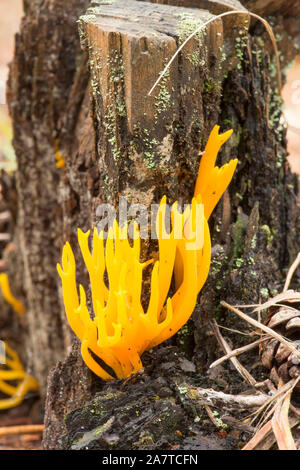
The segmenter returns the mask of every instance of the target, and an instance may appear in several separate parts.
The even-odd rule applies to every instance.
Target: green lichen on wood
[[[172,92],[175,91],[171,84],[170,79],[170,68],[164,74],[161,79],[158,85],[158,93],[156,94],[154,106],[155,106],[154,121],[157,125],[159,115],[167,112],[174,103],[172,100]],[[165,63],[167,64],[168,60],[166,59]]]
[[[210,94],[214,92],[215,92],[218,87],[218,84],[214,82],[210,79],[207,79],[204,84],[204,92]]]
[[[107,110],[104,116],[103,124],[106,131],[108,143],[110,144],[111,151],[113,159],[116,161],[122,156],[122,154],[119,142],[119,121],[127,116],[124,94],[124,72],[123,59],[121,54],[119,54],[117,50],[112,50],[110,55],[106,59],[109,70],[109,89],[107,99],[108,97],[108,103]]]
[[[177,28],[177,32],[180,45],[198,28],[204,24],[204,20],[197,17],[191,13],[181,13],[175,16],[181,19]],[[203,36],[206,35],[205,27],[196,33],[195,38],[198,41],[202,42]]]
[[[197,49],[192,52],[187,52],[183,50],[182,53],[187,60],[195,67],[204,67],[206,63],[207,47],[204,41],[204,39],[207,34],[206,28],[201,29],[195,34],[194,38],[194,42],[196,41],[197,45]],[[182,13],[175,16],[180,18],[179,24],[177,28],[178,41],[180,45],[193,33],[201,26],[206,22],[190,13]]]
[[[240,35],[235,38],[235,46],[236,56],[238,60],[237,67],[240,71],[242,68],[242,63],[244,59],[244,53],[246,48],[247,50],[248,40],[248,35],[241,29],[239,30],[239,34]]]
[[[244,242],[245,238],[245,222],[243,218],[243,214],[238,212],[237,218],[234,229],[233,242],[232,253],[232,257],[231,255],[233,270],[241,267],[243,263]]]

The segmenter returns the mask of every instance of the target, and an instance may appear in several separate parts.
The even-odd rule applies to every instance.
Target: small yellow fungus
[[[32,376],[26,373],[20,360],[17,353],[9,347],[7,343],[5,343],[5,357],[0,356],[0,363],[4,365],[6,369],[0,369],[0,391],[6,395],[10,395],[10,398],[0,399],[0,410],[11,408],[20,404],[28,391],[38,391],[38,383]],[[13,385],[6,383],[13,380],[16,384]]]
[[[25,308],[21,302],[15,298],[11,292],[9,284],[9,282],[7,274],[1,272],[0,277],[0,286],[4,299],[12,306],[16,313],[20,315],[24,313],[25,312]]]
[[[56,153],[56,167],[59,169],[65,169],[66,167],[65,159],[64,158],[60,153],[58,150]]]
[[[57,140],[55,141],[56,153],[56,167],[59,169],[65,169],[66,167],[65,159],[64,158],[61,154],[59,146],[59,141]]]
[[[210,137],[200,164],[194,197],[191,204],[181,213],[176,202],[172,205],[171,212],[172,227],[169,234],[165,226],[166,196],[161,199],[156,220],[156,229],[158,240],[158,261],[150,260],[144,263],[140,262],[141,240],[138,226],[134,223],[134,233],[132,246],[128,239],[128,226],[120,227],[115,219],[110,229],[105,244],[103,232],[99,233],[94,229],[93,235],[92,252],[89,247],[90,230],[86,234],[78,228],[78,242],[89,274],[93,312],[92,318],[87,305],[86,293],[82,285],[79,286],[79,298],[76,282],[76,265],[74,255],[69,242],[64,245],[62,256],[62,265],[56,265],[61,278],[64,302],[68,323],[81,342],[81,353],[84,361],[93,372],[104,380],[111,380],[115,377],[126,378],[142,369],[141,357],[142,353],[170,338],[187,322],[195,307],[198,295],[208,276],[211,256],[211,241],[207,219],[228,185],[233,175],[238,160],[234,160],[220,168],[214,166],[217,154],[221,146],[231,135],[231,131],[218,135],[218,126],[214,127]],[[143,270],[152,263],[150,286],[150,298],[146,311],[142,305]],[[175,293],[169,298],[171,282],[175,275]]]
[[[64,246],[62,258],[62,266],[58,265],[58,271],[62,280],[62,287],[65,307],[69,324],[82,343],[81,348],[82,357],[90,369],[105,380],[112,380],[111,369],[118,378],[126,378],[143,368],[140,357],[143,352],[164,341],[176,333],[186,322],[194,309],[198,292],[197,259],[197,250],[203,251],[203,241],[200,247],[195,242],[195,249],[186,249],[193,240],[185,238],[179,240],[176,234],[183,233],[184,225],[199,204],[194,198],[192,208],[188,207],[183,213],[179,213],[177,201],[171,208],[172,231],[168,234],[165,224],[166,198],[164,197],[160,204],[157,216],[156,226],[158,238],[159,258],[154,264],[152,259],[144,263],[140,263],[140,249],[141,241],[138,227],[135,223],[132,247],[128,239],[128,227],[119,227],[116,219],[109,230],[105,248],[103,233],[93,232],[93,249],[91,253],[87,242],[91,232],[83,233],[79,228],[78,239],[80,248],[89,273],[94,316],[91,320],[86,301],[86,294],[83,286],[79,286],[80,296],[79,300],[76,284],[76,270],[75,259],[69,243]],[[183,269],[183,281],[179,289],[171,298],[167,298],[169,291],[173,273],[176,249],[179,243],[182,249]],[[141,303],[143,279],[143,271],[148,264],[153,264],[151,276],[151,292],[148,306],[146,312]],[[205,222],[203,217],[200,221],[203,228]],[[108,280],[108,287],[105,282],[105,274]],[[208,268],[203,278],[207,276]]]

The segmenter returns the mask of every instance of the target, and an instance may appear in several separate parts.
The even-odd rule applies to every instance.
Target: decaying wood
[[[235,409],[244,410],[248,410],[254,408],[258,408],[265,404],[269,400],[268,396],[264,394],[250,395],[236,395],[228,394],[210,389],[198,389],[191,389],[187,392],[190,398],[199,400],[199,403],[207,405],[218,408],[225,409],[228,411],[237,410]]]
[[[267,15],[280,14],[284,17],[289,17],[294,15],[295,19],[300,13],[300,6],[298,0],[278,0],[270,2],[269,0],[247,0],[244,4],[259,14]]]

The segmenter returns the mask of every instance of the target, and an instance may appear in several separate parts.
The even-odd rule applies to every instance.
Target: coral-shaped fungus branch
[[[206,219],[208,220],[213,210],[230,183],[236,168],[238,161],[237,159],[233,159],[221,167],[215,166],[216,159],[221,146],[229,139],[234,130],[230,130],[222,134],[219,134],[219,126],[215,125],[210,135],[203,155],[200,162],[197,181],[195,186],[194,197],[201,195],[202,201],[204,205],[205,215]]]
[[[21,302],[14,297],[11,291],[7,274],[1,272],[0,277],[0,286],[4,299],[12,306],[16,313],[20,315],[24,313],[25,312],[25,308]]]
[[[99,235],[95,227],[93,234],[93,249],[90,253],[88,242],[90,231],[84,233],[78,229],[78,239],[84,261],[89,272],[94,318],[90,316],[87,306],[85,289],[80,285],[80,299],[79,301],[76,283],[76,268],[74,254],[68,242],[64,245],[62,259],[62,266],[58,265],[58,271],[61,278],[64,302],[69,324],[81,342],[81,353],[86,364],[94,373],[105,380],[112,380],[114,376],[118,378],[126,378],[142,369],[141,357],[142,353],[170,338],[187,322],[195,307],[198,294],[207,278],[210,266],[211,250],[210,234],[207,219],[230,182],[238,160],[232,160],[221,168],[214,167],[217,154],[221,146],[230,136],[232,131],[218,135],[219,126],[215,126],[210,136],[201,162],[193,200],[183,213],[179,213],[177,201],[173,205],[171,211],[172,230],[169,234],[166,228],[165,218],[166,208],[166,196],[161,199],[156,221],[159,254],[157,261],[140,262],[141,241],[138,226],[134,224],[134,234],[132,247],[128,239],[128,226],[119,227],[116,219],[109,231],[105,247],[102,231]],[[145,312],[141,300],[143,281],[143,271],[149,264],[153,264],[151,275],[149,304]],[[172,297],[168,297],[173,274],[176,279],[176,291]]]
[[[0,353],[0,364],[3,364],[3,368],[0,369],[0,392],[11,397],[9,398],[0,399],[0,410],[14,407],[20,404],[23,400],[28,391],[38,391],[38,384],[36,380],[24,370],[22,363],[21,363],[17,353],[9,347],[7,343],[5,343],[5,358]],[[7,382],[12,381],[17,384],[12,385]]]

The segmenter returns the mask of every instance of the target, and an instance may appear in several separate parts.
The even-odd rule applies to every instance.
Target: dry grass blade
[[[291,431],[288,416],[290,403],[291,391],[288,392],[276,407],[271,423],[272,423],[272,427],[278,446],[279,450],[297,450]]]
[[[239,355],[243,353],[252,349],[268,339],[270,338],[266,337],[263,337],[246,346],[238,348],[234,350],[217,360],[213,362],[210,366],[210,368],[213,368],[232,357]]]
[[[298,381],[298,379],[293,379],[285,384],[261,406],[256,412],[252,414],[253,417],[251,423],[257,420],[258,416],[261,414],[263,415],[257,425],[257,429],[261,427],[263,423],[267,422],[272,416],[278,403],[282,400],[284,396],[292,391],[294,387]]]
[[[272,425],[271,421],[268,421],[262,428],[257,431],[257,432],[252,438],[242,449],[243,450],[254,450],[258,448],[258,447],[262,450],[267,450],[270,448],[270,444],[264,444],[267,438],[270,434],[272,430]],[[271,446],[273,443],[272,441]]]
[[[272,425],[272,420],[269,420],[264,426],[259,429],[251,439],[241,450],[268,450],[276,443],[276,438],[273,432]],[[289,422],[290,428],[293,428],[298,425],[299,419],[294,417],[290,417]]]
[[[181,45],[177,50],[168,63],[151,89],[148,94],[150,96],[165,74],[177,56],[180,52],[191,39],[200,31],[218,19],[231,15],[246,15],[254,18],[260,21],[265,27],[269,35],[274,49],[276,62],[277,72],[277,81],[278,91],[280,95],[282,87],[281,79],[280,64],[278,50],[274,34],[271,27],[267,21],[260,16],[246,10],[242,11],[236,10],[234,11],[229,11],[216,16],[205,22],[198,27],[193,32]]]
[[[255,386],[257,382],[256,381],[252,375],[243,367],[234,355],[230,358],[230,359],[232,363],[241,376],[249,383],[253,386]],[[226,341],[221,334],[217,324],[215,320],[214,322],[213,320],[212,327],[215,333],[217,339],[220,345],[226,354],[230,354],[233,352]]]
[[[249,308],[253,309],[251,313],[261,312],[261,311],[273,306],[280,307],[285,307],[287,306],[283,303],[280,302],[292,303],[296,303],[300,302],[300,293],[290,290],[285,293],[282,293],[277,295],[266,302],[262,304],[237,304],[233,306],[236,308]],[[293,307],[289,306],[290,309],[293,309]]]
[[[263,304],[257,305],[253,312],[258,312],[276,305],[278,306],[280,302],[300,302],[300,293],[293,290],[288,290],[286,291],[281,293],[277,295]],[[256,305],[250,305],[248,306],[244,306],[247,307],[252,307]]]
[[[283,292],[286,292],[287,291],[294,273],[298,267],[300,263],[300,252],[299,252],[295,260],[289,269],[286,279],[284,287]]]
[[[246,336],[250,337],[248,336],[252,336],[254,335],[253,332],[249,333],[240,331],[241,330],[238,330],[231,328],[226,327],[223,325],[218,324],[218,326],[220,329],[229,331],[233,333],[236,333],[240,335]]]
[[[300,380],[300,376],[284,384],[280,380],[278,391],[255,412],[251,423],[257,420],[260,415],[258,430],[251,440],[246,444],[242,450],[268,450],[276,441],[279,450],[298,450],[292,435],[291,428],[299,424],[300,412],[290,403],[292,392],[294,388]],[[289,269],[284,286],[283,292],[263,304],[257,305],[242,305],[239,307],[248,308],[255,308],[252,313],[259,312],[275,305],[279,307],[281,302],[300,302],[300,293],[288,289],[293,276],[300,263],[300,252],[297,257]],[[243,312],[223,301],[222,305],[235,313],[253,326],[267,333],[267,338],[273,337],[285,346],[296,357],[300,360],[300,352],[294,344],[280,335],[271,328],[250,317]],[[298,314],[298,311],[292,307],[288,307],[281,305],[290,311],[295,310]],[[289,419],[289,415],[290,410],[295,414]],[[217,365],[218,360],[212,365]]]
[[[295,347],[293,343],[289,341],[279,334],[272,329],[245,314],[245,313],[232,306],[225,301],[221,301],[221,305],[227,308],[232,311],[249,323],[256,327],[262,330],[270,336],[276,339],[280,342],[285,345],[288,350],[297,358],[300,360],[300,351]]]

